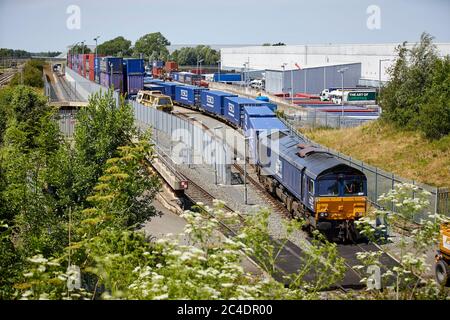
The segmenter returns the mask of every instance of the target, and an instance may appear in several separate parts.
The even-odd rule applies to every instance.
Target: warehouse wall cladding
[[[221,48],[221,64],[224,69],[234,69],[238,70],[242,67],[244,63],[248,63],[250,70],[263,70],[265,69],[282,70],[282,65],[286,63],[286,70],[296,69],[296,63],[302,68],[331,64],[340,64],[345,63],[360,62],[362,65],[360,77],[362,81],[361,83],[376,84],[380,77],[383,82],[388,80],[387,70],[393,63],[397,55],[395,48],[402,43],[380,43],[378,44],[326,44],[304,45],[268,46],[253,46],[229,48]],[[443,56],[450,54],[450,43],[435,43],[437,49],[440,55]],[[410,50],[415,43],[408,43],[407,46]],[[379,71],[381,66],[381,75]]]
[[[314,67],[310,67],[302,69],[280,70],[266,70],[265,79],[265,88],[267,92],[276,94],[277,93],[289,93],[292,91],[295,93],[300,92],[318,94],[325,88],[336,87],[341,87],[342,83],[342,77],[338,70],[345,68],[344,77],[344,87],[356,87],[359,81],[362,67],[361,63],[350,63],[348,64],[343,64]]]

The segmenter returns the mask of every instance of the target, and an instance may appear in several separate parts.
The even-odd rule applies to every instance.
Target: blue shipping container
[[[234,82],[241,81],[242,79],[241,74],[237,73],[230,73],[226,74],[218,73],[214,73],[214,78],[213,76],[214,82]]]
[[[276,116],[273,111],[266,106],[247,106],[243,108],[244,117],[242,126],[245,132],[249,127],[249,120],[252,118],[271,118],[276,117]]]
[[[175,88],[175,101],[182,104],[193,106],[200,106],[200,93],[205,90],[209,90],[207,88],[203,88],[195,86],[189,86],[177,85]]]
[[[277,104],[265,102],[263,102],[263,105],[266,106],[274,112],[277,110]]]
[[[129,58],[131,59],[125,59],[124,58],[123,63],[125,67],[125,70],[127,74],[135,74],[144,73],[144,60],[142,59],[135,59]]]
[[[179,86],[179,84],[171,82],[162,82],[157,84],[162,87],[163,87],[163,92],[164,94],[170,96],[174,101],[175,97],[175,89],[178,84]]]
[[[158,84],[144,84],[144,90],[155,91],[161,91],[163,94],[164,88],[164,87]]]
[[[229,97],[237,97],[237,95],[231,93],[211,90],[212,91],[202,91],[201,94],[201,105],[202,109],[211,113],[219,115],[223,115],[223,112],[224,98]]]
[[[142,90],[144,85],[143,80],[143,75],[141,74],[128,74],[126,78],[126,87],[125,91],[130,95],[137,94],[139,90]]]
[[[94,60],[94,70],[100,72],[100,63],[101,57],[96,57]]]
[[[103,72],[111,73],[111,66],[112,68],[112,72],[115,73],[122,73],[123,68],[122,64],[123,59],[122,58],[114,57],[102,57],[100,61],[100,70]]]
[[[251,157],[254,161],[251,163],[256,163],[256,159],[258,159],[258,152],[257,148],[258,144],[257,142],[261,133],[268,134],[274,131],[282,131],[288,133],[289,130],[278,118],[274,117],[269,118],[265,117],[257,117],[253,118],[249,118],[248,125],[244,132],[246,137],[250,137],[248,144],[249,144],[249,150]]]
[[[243,119],[243,107],[248,106],[260,106],[264,104],[259,101],[252,99],[240,97],[232,97],[230,98],[225,98],[223,107],[224,113],[223,115],[231,122],[237,126],[241,126]]]

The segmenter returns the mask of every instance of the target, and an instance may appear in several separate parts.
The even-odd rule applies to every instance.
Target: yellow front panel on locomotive
[[[367,197],[318,197],[315,204],[316,220],[320,218],[324,218],[330,220],[353,220],[361,217],[365,215],[367,208]]]

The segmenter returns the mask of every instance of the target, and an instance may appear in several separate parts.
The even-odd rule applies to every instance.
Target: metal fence
[[[428,212],[450,215],[449,206],[449,190],[446,188],[438,188],[419,183],[413,180],[409,180],[382,170],[376,167],[371,166],[364,162],[345,155],[339,152],[316,143],[305,136],[298,131],[296,126],[291,124],[290,121],[281,119],[295,135],[304,141],[309,144],[326,150],[331,154],[338,158],[343,162],[363,172],[367,176],[368,196],[369,200],[376,206],[381,206],[378,199],[380,195],[389,191],[397,184],[402,183],[409,183],[418,186],[420,190],[428,191],[430,195],[428,199],[430,204],[420,216],[416,217],[416,221],[426,216]],[[395,206],[391,203],[389,210],[395,211]],[[414,192],[411,196],[414,197]]]
[[[268,96],[271,101],[272,102],[284,107],[287,118],[295,125],[301,127],[316,128],[320,127],[339,128],[355,127],[375,119],[375,117],[360,118],[338,114],[338,115],[325,112],[312,108],[305,108],[292,104],[283,98],[272,95],[258,89],[236,85],[232,85],[221,83],[211,83],[210,86],[213,89],[229,91],[246,97],[253,98],[261,94]]]
[[[76,116],[77,110],[59,110],[59,120],[58,118],[60,132],[67,138],[72,138],[74,134],[75,130],[76,122]]]
[[[144,106],[134,101],[129,102],[133,107],[136,125],[143,130],[152,129],[153,133],[153,139],[160,148],[165,148],[171,159],[175,164],[188,166],[197,165],[205,165],[210,167],[217,173],[218,183],[231,184],[231,167],[233,153],[229,146],[219,136],[215,136],[213,132],[202,128],[189,121],[185,120],[168,113]]]
[[[324,112],[313,108],[306,108],[298,111],[293,114],[286,115],[291,123],[295,126],[305,128],[334,128],[338,129],[341,128],[345,128],[356,127],[368,122],[376,119],[377,117],[360,118],[356,117],[347,116],[339,114],[332,114],[328,112]]]

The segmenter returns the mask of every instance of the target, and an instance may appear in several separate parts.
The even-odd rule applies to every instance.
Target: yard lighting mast
[[[97,42],[100,37],[101,36],[98,36],[93,39],[94,40],[96,45],[95,48],[95,58],[97,58]]]
[[[341,99],[342,115],[343,117],[344,115],[344,73],[349,69],[346,67],[338,70],[338,73],[341,73],[342,79],[342,86]]]
[[[221,129],[222,129],[222,126],[218,126],[213,128],[214,132],[215,144],[215,171],[215,185],[219,184],[218,183],[217,172],[217,139],[216,130]]]

